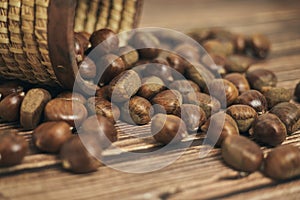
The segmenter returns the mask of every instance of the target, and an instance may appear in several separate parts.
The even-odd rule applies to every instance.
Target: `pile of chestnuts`
[[[118,131],[115,125],[119,120],[137,126],[149,124],[154,140],[163,145],[180,143],[188,134],[207,133],[206,137],[216,148],[221,147],[223,159],[230,166],[240,171],[251,172],[261,170],[266,176],[276,179],[285,179],[300,175],[300,148],[290,145],[281,145],[288,136],[300,129],[300,108],[290,100],[293,99],[300,100],[300,82],[294,91],[276,86],[278,77],[271,71],[266,69],[251,69],[252,65],[267,57],[271,46],[269,39],[262,34],[244,35],[234,33],[218,28],[192,30],[188,35],[202,45],[208,54],[206,54],[193,44],[180,41],[171,36],[159,36],[153,33],[136,32],[126,41],[126,45],[121,46],[119,37],[109,29],[98,30],[90,35],[84,32],[75,33],[75,50],[79,74],[86,84],[92,85],[96,88],[94,96],[80,91],[62,91],[58,93],[52,90],[33,86],[25,87],[14,81],[6,81],[0,84],[0,117],[3,122],[12,122],[19,121],[24,130],[33,130],[32,141],[39,151],[60,155],[63,168],[76,173],[86,173],[96,171],[101,164],[92,154],[99,154],[109,148],[110,144],[118,140]],[[8,130],[0,134],[0,166],[11,166],[21,163],[28,150],[28,145],[24,138]],[[270,151],[265,158],[263,152],[258,144],[276,148]],[[80,138],[80,134],[85,134],[90,147],[87,151]],[[174,49],[174,52],[163,50],[162,46]],[[139,49],[138,46],[148,46],[152,47]],[[224,120],[219,120],[222,115]],[[218,128],[221,132],[217,133]]]

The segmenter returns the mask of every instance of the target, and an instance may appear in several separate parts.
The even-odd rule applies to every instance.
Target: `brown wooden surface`
[[[225,166],[221,160],[220,151],[216,149],[203,159],[199,159],[199,153],[203,137],[199,137],[176,162],[165,168],[158,171],[144,174],[131,174],[118,171],[104,166],[100,167],[98,172],[86,175],[74,175],[61,170],[59,159],[52,155],[45,155],[37,154],[33,149],[21,165],[8,169],[0,168],[0,199],[146,199],[281,199],[300,199],[300,178],[282,182],[276,182],[264,177],[258,172],[242,178],[239,173]],[[230,30],[247,34],[258,32],[266,34],[273,43],[272,52],[268,60],[253,67],[270,69],[274,71],[278,77],[280,86],[292,89],[300,79],[300,1],[261,0],[247,1],[195,0],[174,0],[170,1],[152,0],[146,0],[140,26],[154,26],[170,28],[187,32],[190,28],[199,27],[224,26]],[[156,145],[152,139],[139,139],[123,135],[117,145],[127,150],[141,150],[155,147]],[[118,166],[126,165],[134,167],[139,162],[155,165],[170,155],[177,154],[180,149],[172,149],[167,155],[163,154],[150,160],[141,157],[137,160],[126,162],[121,159],[117,159],[113,162]],[[296,133],[287,139],[286,143],[293,143],[300,147],[300,133]],[[146,132],[148,126],[137,129],[133,127],[125,126],[137,135]],[[1,124],[0,129],[11,128],[21,130],[17,124]],[[104,154],[113,158],[115,152],[109,151]],[[30,140],[30,132],[20,132],[26,137]]]

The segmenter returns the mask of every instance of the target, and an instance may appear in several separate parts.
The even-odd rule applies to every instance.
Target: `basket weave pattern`
[[[18,79],[32,83],[37,83],[47,85],[61,85],[53,69],[51,62],[51,57],[49,56],[48,35],[48,24],[49,6],[51,2],[56,0],[0,0],[0,76],[9,79]],[[139,14],[141,0],[77,0],[76,13],[74,21],[74,31],[85,31],[91,33],[95,30],[106,27],[118,32],[130,29],[136,26]]]

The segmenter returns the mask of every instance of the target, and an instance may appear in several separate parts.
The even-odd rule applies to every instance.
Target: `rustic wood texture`
[[[195,140],[189,148],[175,148],[164,154],[150,158],[141,157],[132,161],[118,156],[118,152],[107,150],[104,154],[114,165],[119,166],[125,165],[135,167],[136,164],[145,163],[151,166],[158,164],[169,156],[178,154],[181,150],[185,150],[184,154],[174,163],[163,169],[154,172],[143,174],[132,174],[118,171],[105,166],[100,167],[98,172],[92,174],[76,175],[63,171],[60,166],[60,161],[58,157],[38,153],[33,147],[21,165],[11,168],[0,168],[0,199],[130,199],[300,199],[300,178],[281,182],[273,181],[257,172],[247,176],[231,169],[224,165],[221,158],[219,149],[212,150],[207,157],[200,159],[199,154],[204,135],[195,137],[191,136],[184,141]],[[275,72],[279,80],[279,86],[294,89],[295,85],[300,79],[300,1],[261,0],[247,1],[195,0],[175,0],[171,1],[147,0],[144,4],[141,27],[153,26],[170,28],[185,32],[194,27],[208,27],[221,26],[233,31],[249,34],[256,32],[260,32],[267,35],[272,42],[272,52],[268,59],[252,67],[270,69]],[[150,149],[155,150],[158,146],[152,139],[135,137],[142,135],[147,135],[148,126],[138,128],[119,123],[118,126],[130,131],[132,135],[121,135],[121,140],[115,144],[127,151],[143,152]],[[23,132],[17,124],[1,124],[0,129],[16,129],[30,141],[31,132]],[[296,132],[284,142],[300,146],[300,132]],[[269,151],[264,146],[264,152]]]

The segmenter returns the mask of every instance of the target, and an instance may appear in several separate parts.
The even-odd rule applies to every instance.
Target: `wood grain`
[[[298,178],[282,182],[273,181],[257,172],[249,175],[242,174],[227,167],[222,161],[219,148],[212,150],[207,157],[200,159],[198,154],[204,147],[200,145],[203,141],[204,135],[188,137],[184,142],[194,141],[189,148],[181,147],[174,148],[158,156],[147,157],[139,156],[134,159],[125,156],[120,152],[110,149],[104,152],[105,158],[112,166],[119,167],[125,166],[133,168],[142,163],[151,167],[159,164],[168,157],[177,155],[184,149],[184,154],[168,167],[156,171],[143,174],[134,174],[122,172],[102,165],[96,173],[84,175],[74,175],[62,170],[60,166],[60,160],[56,156],[41,154],[33,148],[22,164],[13,168],[0,168],[0,199],[133,199],[254,199],[300,199],[300,179]],[[154,0],[145,0],[141,26],[154,26],[170,28],[182,31],[186,31],[195,27],[210,27],[221,26],[233,31],[249,34],[259,32],[266,34],[272,42],[272,51],[268,59],[252,66],[251,69],[264,68],[272,70],[278,77],[278,86],[294,89],[296,83],[300,81],[300,1],[260,0],[251,1],[191,0],[182,1],[178,0],[168,1]],[[118,122],[117,127],[131,133],[130,135],[121,133],[120,140],[115,145],[126,151],[143,152],[160,148],[158,144],[154,142],[152,138],[146,137],[149,133],[149,125],[137,128]],[[30,141],[31,132],[22,132],[17,123],[5,124],[1,123],[0,129],[16,129]],[[289,143],[300,146],[300,130],[294,134],[288,137],[284,143]],[[266,152],[270,150],[265,147],[261,147]]]

